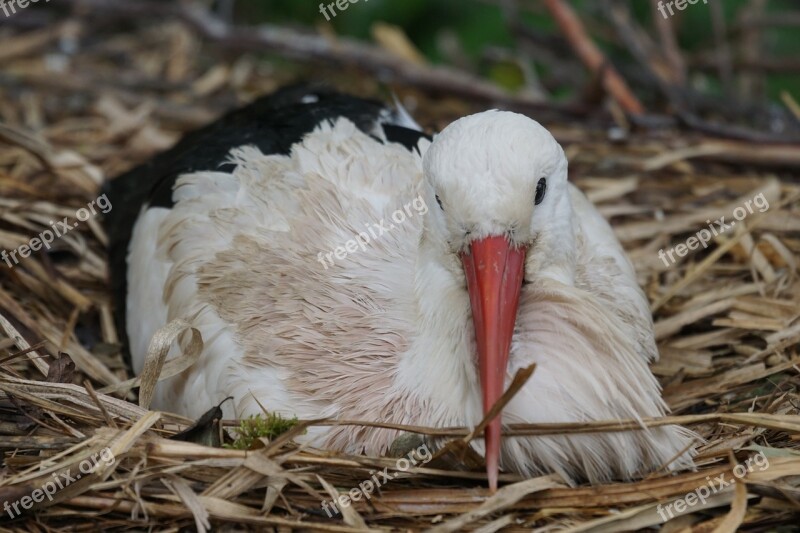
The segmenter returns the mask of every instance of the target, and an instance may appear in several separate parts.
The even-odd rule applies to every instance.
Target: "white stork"
[[[607,222],[567,177],[567,161],[561,147],[544,127],[520,113],[489,111],[458,119],[430,141],[404,113],[387,110],[377,103],[322,90],[293,87],[261,100],[186,138],[176,148],[111,183],[108,193],[117,208],[109,219],[112,266],[134,370],[139,373],[153,332],[175,318],[186,318],[201,331],[206,344],[198,364],[158,385],[153,406],[195,417],[230,395],[226,416],[241,417],[267,410],[305,418],[327,417],[436,427],[474,426],[499,397],[516,371],[536,362],[535,374],[489,426],[474,446],[485,455],[490,486],[497,487],[498,468],[529,475],[554,471],[569,481],[631,479],[661,467],[676,469],[691,466],[691,433],[677,426],[609,433],[502,438],[501,423],[577,422],[652,417],[666,413],[659,386],[647,365],[658,356],[650,312],[631,265]],[[384,454],[399,433],[387,429],[338,426],[313,428],[305,437],[317,445],[352,453]]]

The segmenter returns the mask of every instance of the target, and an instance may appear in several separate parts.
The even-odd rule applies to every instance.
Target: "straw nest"
[[[472,470],[458,468],[457,443],[432,461],[400,472],[396,458],[349,456],[297,446],[290,437],[312,422],[303,422],[277,439],[262,439],[254,451],[212,446],[222,428],[236,424],[211,417],[182,440],[172,438],[196,422],[140,407],[118,346],[106,276],[104,235],[99,217],[93,216],[54,242],[49,253],[35,252],[0,274],[0,447],[3,451],[0,502],[19,503],[20,515],[1,509],[4,530],[87,529],[226,529],[350,531],[369,529],[516,531],[529,530],[615,531],[647,528],[662,523],[658,507],[696,492],[723,474],[733,482],[704,499],[685,498],[682,513],[661,531],[778,531],[796,527],[800,500],[799,403],[800,282],[797,275],[800,246],[800,188],[796,184],[796,152],[717,141],[671,131],[620,136],[565,120],[547,124],[568,151],[572,178],[611,220],[636,266],[653,307],[661,359],[654,367],[673,412],[668,419],[643,421],[647,424],[687,424],[706,440],[698,444],[697,471],[669,475],[660,471],[638,482],[568,487],[552,476],[523,480],[507,474],[497,494],[488,493],[479,464]],[[4,82],[0,89],[0,248],[13,251],[66,216],[74,224],[77,211],[97,197],[100,183],[172,144],[181,134],[210,120],[223,110],[275,88],[281,80],[253,56],[217,61],[199,53],[199,43],[181,27],[168,25],[109,38],[76,51],[70,45],[84,28],[69,22],[16,36],[7,34],[0,49]],[[735,209],[748,203],[755,208],[728,230],[666,263],[658,254],[681,244],[722,216],[735,221]],[[354,488],[386,467],[393,480],[330,519],[320,505]],[[412,93],[422,122],[435,128],[474,107],[451,99],[433,102],[420,94]],[[634,423],[599,421],[595,423],[513,426],[513,434],[642,430]],[[175,323],[153,344],[154,355],[168,346],[185,325]],[[410,428],[463,441],[467,430]],[[35,492],[58,478],[64,486],[47,498]],[[371,82],[360,80],[357,91],[378,94]],[[785,163],[782,169],[761,166],[769,158]],[[744,475],[735,467],[749,458],[751,467]]]

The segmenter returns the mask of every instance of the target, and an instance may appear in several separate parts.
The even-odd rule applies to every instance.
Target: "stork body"
[[[153,406],[196,417],[229,395],[235,398],[225,415],[242,417],[266,409],[303,418],[329,417],[438,427],[476,425],[518,369],[537,363],[535,374],[502,412],[502,423],[574,422],[659,416],[666,412],[658,384],[647,366],[657,355],[647,301],[636,282],[635,273],[607,223],[577,188],[567,182],[564,152],[546,130],[525,116],[491,111],[456,121],[431,143],[407,119],[368,102],[331,93],[288,90],[262,102],[262,116],[250,109],[250,119],[266,130],[277,112],[298,114],[309,127],[278,146],[258,146],[258,139],[223,141],[225,119],[211,132],[229,155],[194,165],[181,148],[162,158],[162,169],[140,169],[112,184],[110,194],[133,195],[143,201],[138,215],[122,213],[111,219],[113,263],[124,268],[115,274],[125,302],[125,323],[134,370],[139,373],[152,333],[174,318],[185,318],[202,332],[205,344],[200,360],[191,369],[158,385]],[[662,466],[689,467],[690,433],[678,426],[597,434],[503,438],[486,456],[499,455],[501,468],[528,474],[557,471],[567,480],[587,479],[593,482],[637,477]],[[304,438],[321,447],[376,454],[385,453],[398,434],[394,430],[341,426],[313,428]],[[292,118],[287,116],[268,131],[275,134]],[[485,272],[502,264],[505,274]],[[487,452],[481,439],[474,443],[480,453]]]

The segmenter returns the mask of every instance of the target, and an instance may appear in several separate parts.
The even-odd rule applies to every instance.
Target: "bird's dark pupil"
[[[437,194],[436,196],[435,194],[435,198],[441,210],[442,209],[443,211],[443,206],[442,202]]]
[[[537,182],[535,201],[535,206],[541,203],[545,195],[546,189],[546,178],[542,178]]]

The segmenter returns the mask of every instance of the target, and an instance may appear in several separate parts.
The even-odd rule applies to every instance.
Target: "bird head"
[[[435,139],[424,156],[423,170],[430,210],[426,218],[424,238],[450,260],[441,261],[457,277],[463,279],[468,292],[474,328],[484,414],[502,397],[521,288],[526,279],[537,275],[536,268],[546,266],[548,256],[559,255],[559,246],[569,247],[571,215],[567,178],[567,162],[562,148],[548,131],[534,120],[512,112],[488,111],[459,119],[443,130]],[[491,488],[496,489],[499,466],[501,420],[498,414],[485,429],[485,448],[487,472]]]

